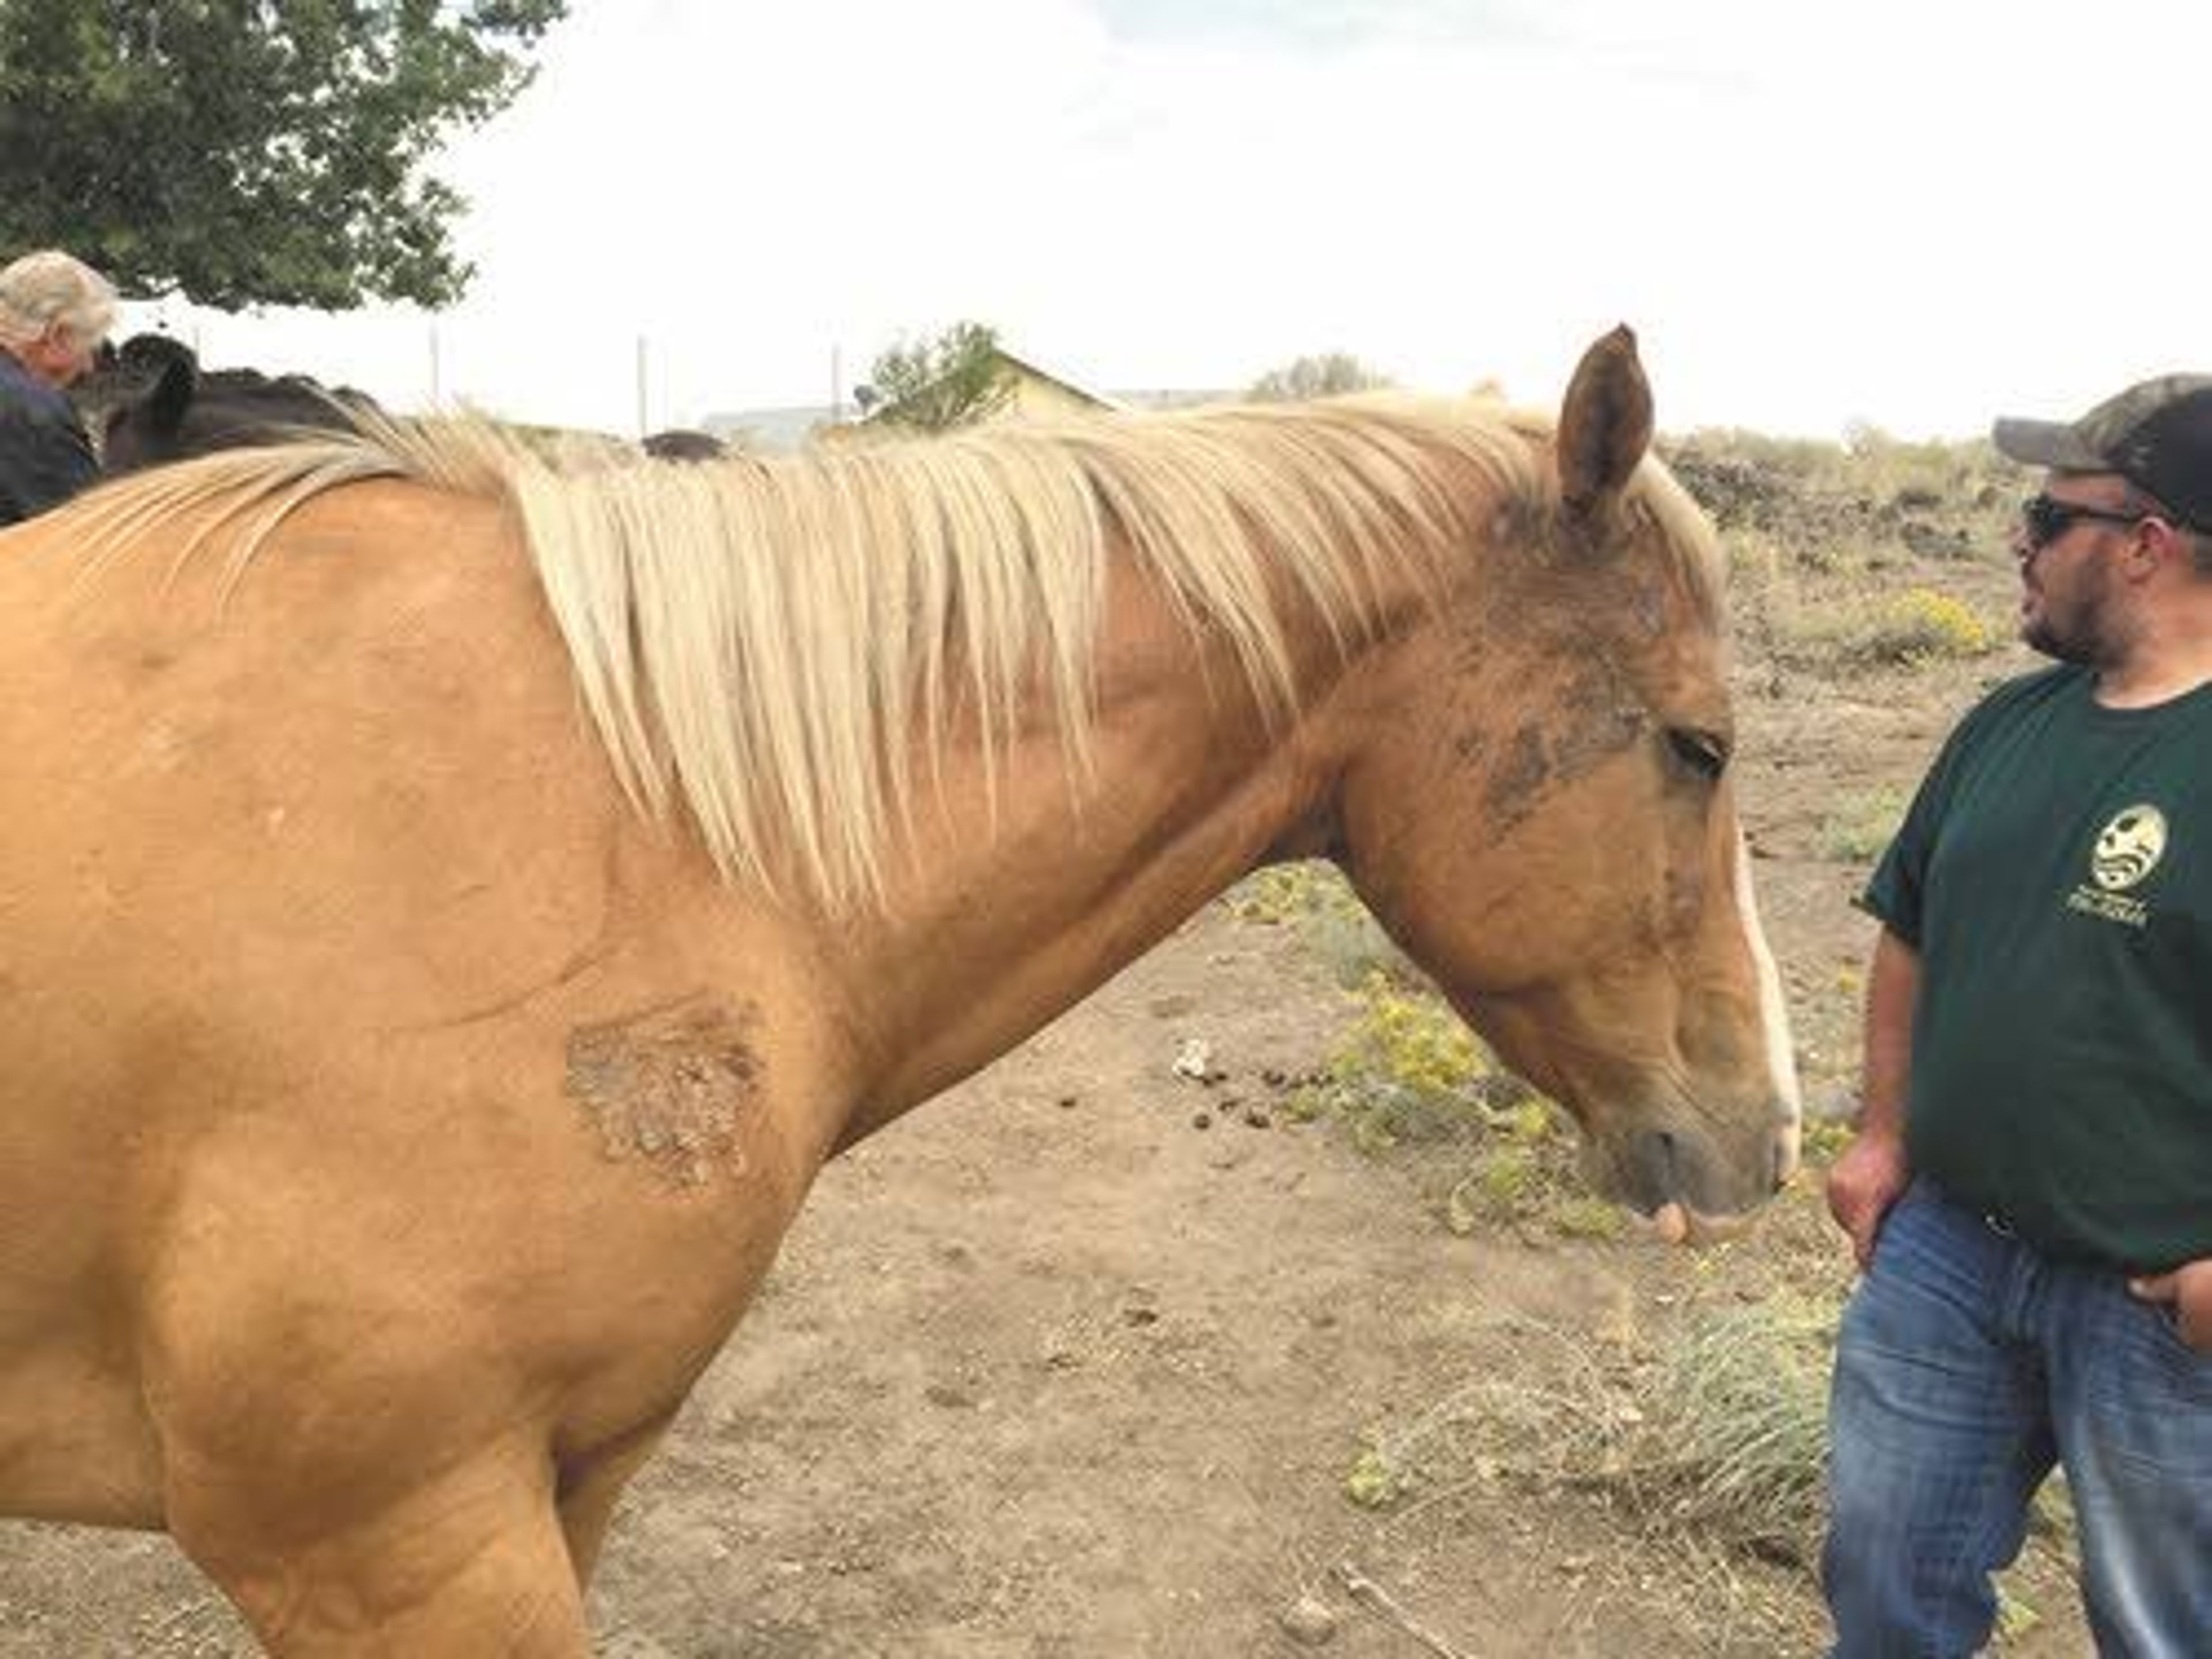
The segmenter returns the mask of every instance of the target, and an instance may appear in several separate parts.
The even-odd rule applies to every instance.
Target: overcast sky
[[[878,352],[972,318],[1030,362],[1097,389],[1237,388],[1298,356],[1345,350],[1407,385],[1450,392],[1492,379],[1522,401],[1553,401],[1583,345],[1619,320],[1638,330],[1666,430],[1721,424],[1833,437],[1861,421],[1906,437],[1973,434],[1996,413],[2071,414],[2142,374],[2212,365],[2203,78],[2212,62],[2212,3],[2163,0],[577,0],[545,43],[538,79],[502,117],[455,144],[441,169],[474,204],[456,236],[478,274],[466,301],[437,318],[401,308],[337,319],[131,307],[127,328],[164,319],[212,364],[301,370],[360,386],[402,408],[462,399],[517,418],[634,430],[750,407],[818,403],[863,380]]]

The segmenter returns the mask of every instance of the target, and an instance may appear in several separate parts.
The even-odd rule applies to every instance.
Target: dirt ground
[[[1352,1659],[1494,1656],[1759,1656],[1817,1651],[1822,1627],[1805,1561],[1690,1547],[1595,1484],[1533,1479],[1510,1458],[1482,1460],[1380,1510],[1349,1501],[1347,1475],[1378,1437],[1402,1445],[1486,1388],[1552,1405],[1553,1431],[1571,1437],[1572,1383],[1595,1369],[1632,1392],[1671,1326],[1694,1309],[1840,1285],[1844,1273],[1810,1171],[1747,1241],[1692,1255],[1639,1236],[1581,1241],[1520,1227],[1448,1228],[1436,1199],[1454,1150],[1363,1154],[1337,1126],[1291,1116],[1283,1083],[1317,1062],[1346,1019],[1346,1000],[1297,927],[1264,924],[1215,905],[1094,998],[988,1072],[879,1136],[825,1172],[763,1297],[625,1503],[592,1599],[603,1655],[647,1657],[1250,1659],[1317,1652]],[[1741,788],[1771,936],[1785,966],[1809,1097],[1829,1105],[1851,1075],[1868,925],[1848,905],[1866,866],[1830,846],[1839,802],[1911,783],[1954,714],[2020,654],[1820,675],[1766,653],[1753,637],[1741,672]],[[162,1539],[0,1525],[0,1659],[252,1653],[228,1610]],[[2022,1583],[2041,1622],[2005,1650],[2045,1656],[2088,1651],[2056,1564],[2040,1560]],[[1960,592],[2006,626],[2010,574],[1996,562],[1950,562],[1893,574]],[[1219,1079],[1199,1084],[1173,1065],[1188,1040],[1206,1042]]]

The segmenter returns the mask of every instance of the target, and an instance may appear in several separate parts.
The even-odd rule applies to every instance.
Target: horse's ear
[[[149,422],[155,430],[171,436],[179,431],[197,389],[197,371],[188,359],[174,358],[165,363],[145,404]]]
[[[1655,430],[1651,394],[1638,356],[1634,334],[1620,325],[1592,344],[1583,355],[1565,394],[1557,434],[1558,466],[1563,501],[1571,513],[1583,519],[1608,511],[1650,446]]]

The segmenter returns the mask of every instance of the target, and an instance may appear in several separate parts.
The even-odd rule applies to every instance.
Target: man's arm
[[[1917,951],[1886,926],[1878,938],[1869,968],[1863,1028],[1862,1103],[1857,1136],[1831,1168],[1826,1188],[1831,1214],[1849,1235],[1861,1269],[1869,1266],[1881,1222],[1910,1180],[1905,1136],[1913,1020],[1921,968]]]
[[[59,504],[98,480],[99,465],[86,436],[74,423],[43,419],[0,420],[0,471],[5,488],[0,494],[15,503],[26,518]]]

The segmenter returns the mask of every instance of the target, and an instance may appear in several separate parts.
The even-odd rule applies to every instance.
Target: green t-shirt
[[[2002,1215],[2026,1239],[2056,1256],[2149,1271],[2212,1255],[2212,685],[2145,710],[2100,707],[2087,671],[2062,666],[2006,684],[1970,714],[1944,746],[1861,901],[1921,957],[1906,1114],[1911,1164],[1964,1203]]]

